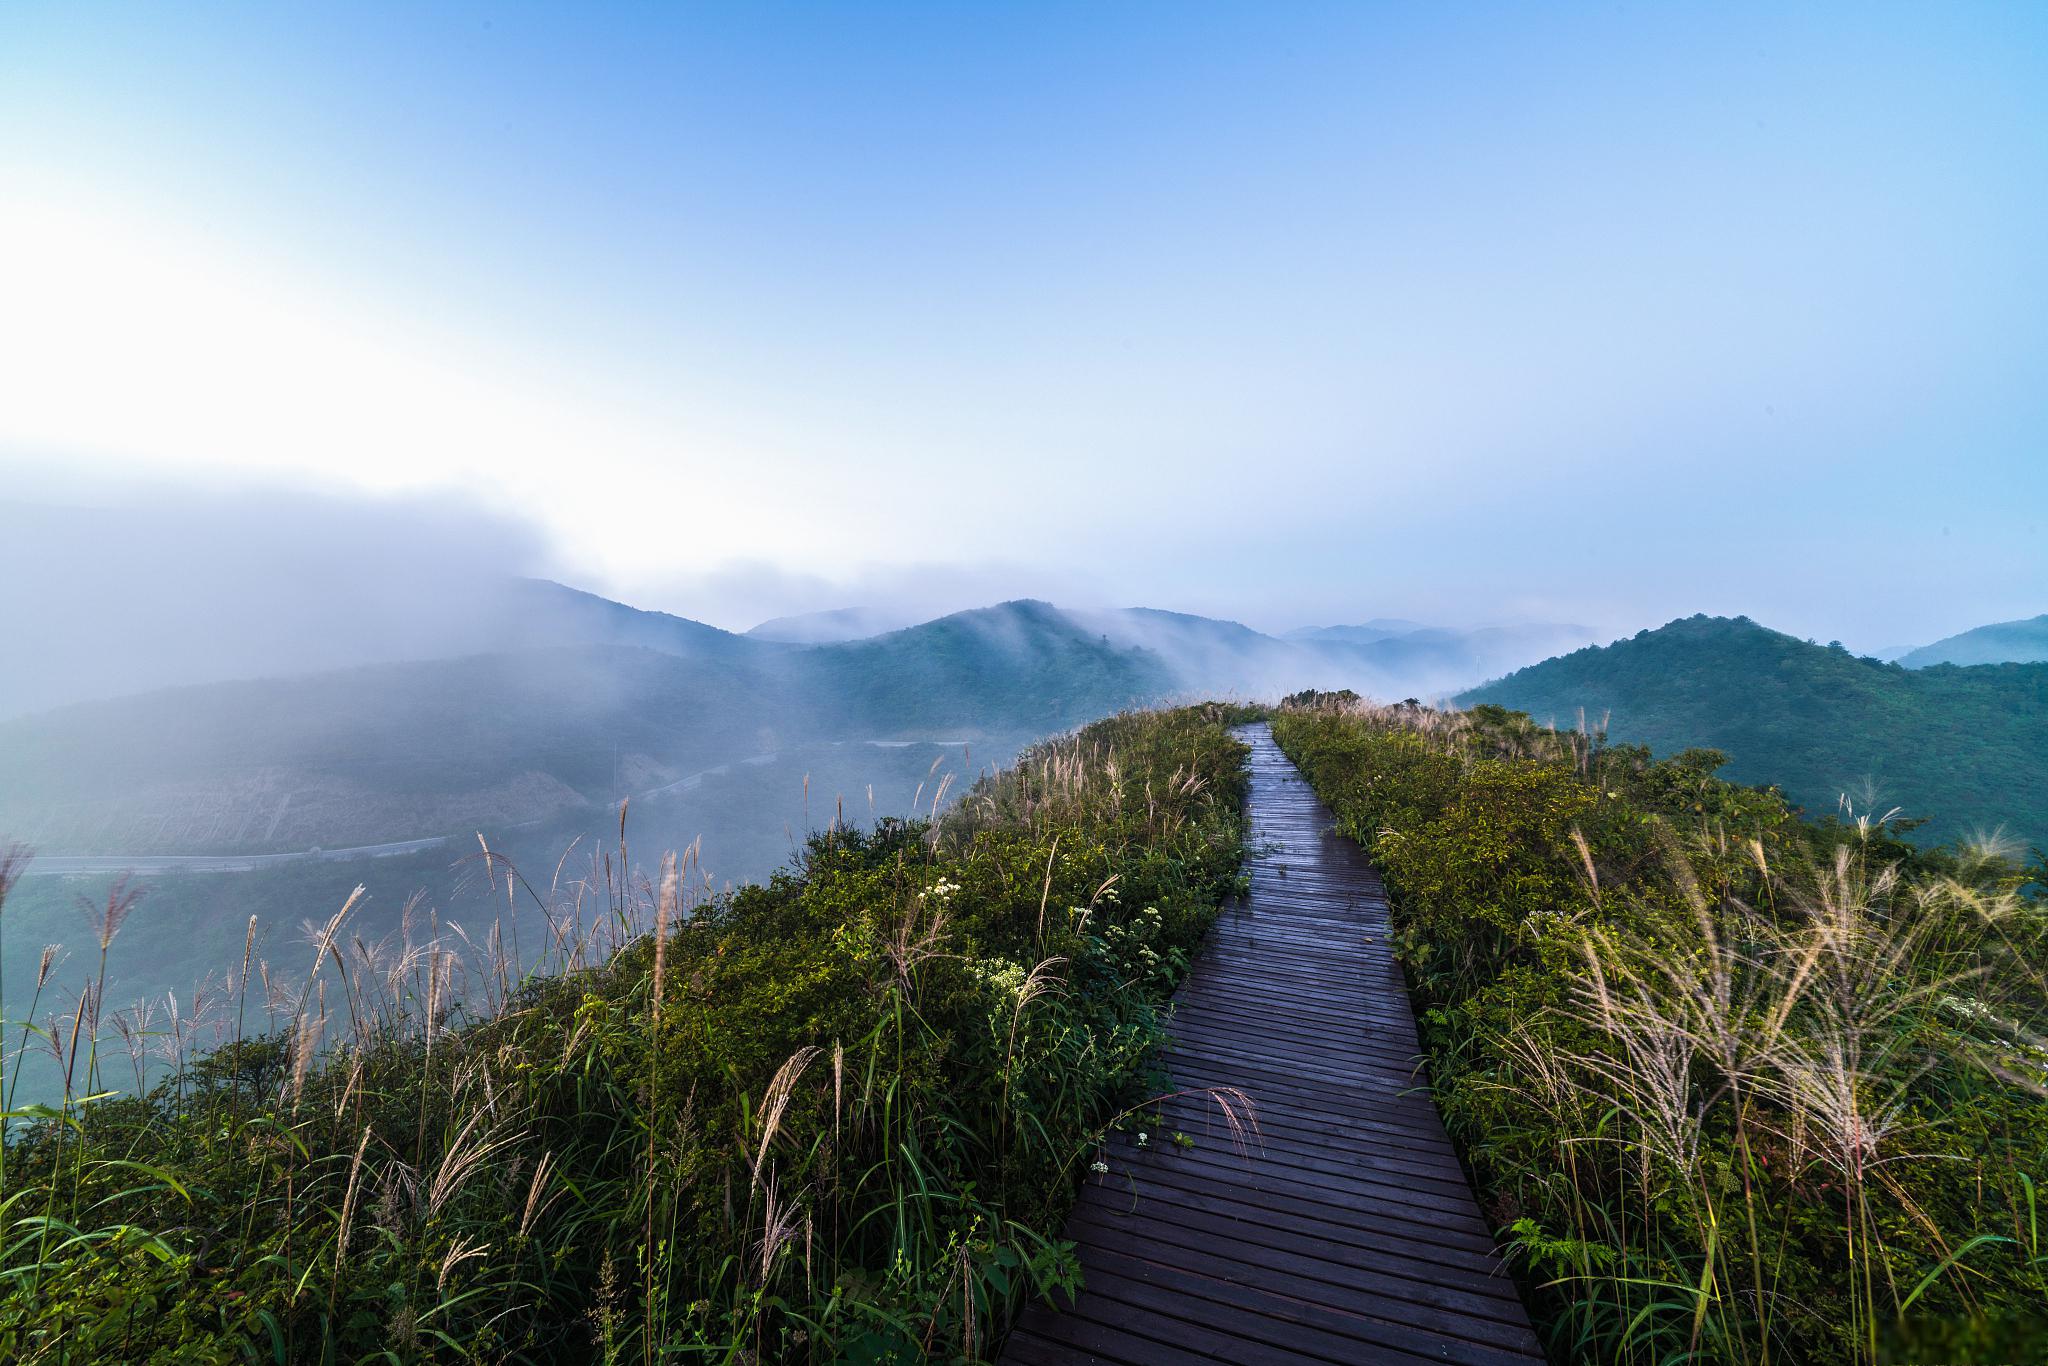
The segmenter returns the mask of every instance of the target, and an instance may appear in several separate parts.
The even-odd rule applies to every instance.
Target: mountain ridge
[[[1372,642],[1282,640],[1239,623],[1160,609],[1076,610],[1029,598],[974,608],[856,640],[804,644],[737,633],[674,614],[643,610],[546,579],[508,580],[448,644],[453,648],[490,640],[496,647],[422,659],[380,660],[287,675],[182,683],[0,720],[0,831],[57,855],[229,855],[410,840],[455,829],[528,825],[793,744],[839,739],[972,740],[991,757],[1122,708],[1191,694],[1277,696],[1311,685],[1434,698],[1487,676],[1501,657],[1526,663],[1556,628],[1469,634],[1430,630]]]
[[[1742,782],[1775,784],[1811,810],[1826,814],[1847,797],[1855,814],[1880,814],[1895,805],[1928,822],[1920,837],[1933,840],[1976,837],[2000,829],[2027,841],[2048,840],[2048,777],[2038,759],[2048,751],[2048,664],[2009,664],[1908,669],[1792,637],[1743,617],[1721,618],[1701,614],[1530,666],[1459,695],[1459,704],[1495,703],[1565,727],[1601,719],[1616,740],[1646,744],[1659,755],[1691,747],[1711,747],[1729,755],[1728,775]]]
[[[760,622],[743,633],[745,637],[757,640],[800,645],[840,643],[867,638],[915,624],[900,615],[866,607],[854,606],[780,616]]]
[[[497,825],[541,819],[805,740],[970,738],[1000,752],[1170,692],[1165,666],[1153,656],[1101,643],[1043,604],[1004,604],[942,619],[864,642],[800,648],[751,642],[733,650],[715,638],[656,624],[669,638],[707,646],[687,655],[637,644],[570,644],[432,660],[369,664],[303,676],[182,685],[0,722],[0,830],[56,854],[245,853],[306,847],[305,836],[271,837],[263,813],[299,809],[286,828],[303,833],[315,812],[328,813],[318,843],[369,844],[441,833],[469,822]]]
[[[1980,626],[1901,653],[1896,661],[1907,667],[1918,669],[1944,664],[1971,665],[2048,661],[2048,613],[2034,617]]]

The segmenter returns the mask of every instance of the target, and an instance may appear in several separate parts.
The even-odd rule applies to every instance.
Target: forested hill
[[[2048,614],[2027,619],[1991,624],[1960,633],[1904,654],[1898,662],[1910,668],[1921,668],[1943,663],[1963,665],[2048,661]]]
[[[368,844],[525,823],[615,805],[619,797],[676,783],[697,772],[811,741],[843,739],[970,740],[995,760],[1028,741],[1167,694],[1173,681],[1157,655],[1107,642],[1040,603],[1017,602],[960,614],[860,643],[803,648],[760,643],[685,621],[623,610],[613,638],[627,641],[371,666],[284,678],[198,685],[85,704],[0,723],[0,832],[54,854],[245,853]]]
[[[1859,811],[1903,806],[1907,815],[1929,818],[1919,837],[1938,841],[1997,829],[2035,844],[2048,837],[2048,663],[1908,668],[1883,663],[1772,631],[1749,620],[1694,616],[1604,647],[1589,648],[1538,664],[1466,693],[1461,703],[1497,703],[1564,726],[1606,720],[1614,739],[1647,744],[1660,754],[1706,745],[1729,754],[1728,776],[1752,784],[1774,783],[1815,814],[1827,814],[1847,792]]]

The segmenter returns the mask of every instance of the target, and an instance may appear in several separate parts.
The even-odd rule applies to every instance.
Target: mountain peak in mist
[[[803,645],[838,643],[862,639],[901,629],[914,623],[901,613],[873,607],[852,606],[842,608],[780,616],[762,622],[743,633],[754,640]]]
[[[1956,634],[1923,647],[1904,652],[1898,658],[1899,663],[1915,669],[1941,664],[1970,665],[2048,661],[2048,613],[2032,618],[1986,625]]]
[[[1367,644],[1394,637],[1411,634],[1428,629],[1423,623],[1398,618],[1375,618],[1365,622],[1352,625],[1338,625],[1315,627],[1300,627],[1285,633],[1285,639],[1312,641],[1316,640],[1335,641],[1357,644]]]
[[[522,645],[593,644],[637,646],[675,655],[730,654],[746,648],[745,638],[709,624],[663,612],[637,608],[550,580],[523,578],[514,581],[501,609],[507,620],[505,632]]]

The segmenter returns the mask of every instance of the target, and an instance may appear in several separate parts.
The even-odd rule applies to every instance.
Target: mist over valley
[[[1847,1366],[2048,1360],[2048,519],[2048,6],[1370,4],[253,6],[0,5],[0,1364],[1019,1366],[1454,1362],[1469,1366]]]

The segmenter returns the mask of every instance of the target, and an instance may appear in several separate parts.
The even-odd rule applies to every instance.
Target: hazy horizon
[[[1692,615],[1743,616],[1804,639],[1842,639],[1861,654],[1919,645],[1996,621],[2038,616],[2048,597],[1989,596],[2010,606],[1998,617],[1963,599],[1892,616],[1892,633],[1842,630],[1857,614],[1827,609],[1776,614],[1712,584],[1633,615],[1601,601],[1559,599],[1549,614],[1505,598],[1458,599],[1399,580],[1275,596],[1257,604],[1164,589],[1161,599],[1124,598],[1099,578],[1007,563],[864,565],[837,574],[794,572],[763,563],[728,563],[684,585],[627,587],[587,574],[543,524],[444,490],[383,494],[248,481],[181,486],[158,480],[134,480],[114,491],[37,470],[0,503],[10,533],[0,544],[0,602],[18,639],[35,648],[82,626],[148,640],[136,625],[161,618],[178,603],[209,625],[259,627],[253,639],[224,628],[207,649],[231,640],[254,654],[263,642],[334,629],[334,614],[354,615],[365,639],[373,628],[391,636],[393,659],[432,655],[432,635],[463,614],[486,587],[506,578],[539,578],[740,634],[777,619],[853,610],[897,627],[1011,600],[1038,599],[1083,612],[1146,607],[1234,621],[1271,636],[1387,618],[1456,631],[1531,625],[1575,625],[1606,641]]]
[[[0,1340],[34,1361],[1219,1362],[2048,1360],[2034,1178],[2048,1168],[2048,170],[2048,4],[1157,0],[263,4],[0,1],[0,1209]]]
[[[577,16],[368,6],[341,16],[232,7],[161,24],[141,10],[14,6],[0,29],[0,451],[12,500],[102,507],[106,527],[160,505],[333,506],[365,556],[404,559],[420,505],[499,529],[524,570],[739,631],[773,616],[859,605],[925,616],[1013,597],[1201,612],[1275,631],[1397,614],[1439,624],[1570,620],[1616,634],[1704,610],[1877,651],[2048,607],[2041,436],[2048,413],[2048,14],[2019,8],[1729,10],[1062,8],[1011,13],[899,4],[844,12],[773,6]],[[235,540],[189,536],[183,553],[250,567]],[[105,549],[105,536],[44,562],[60,578]]]

